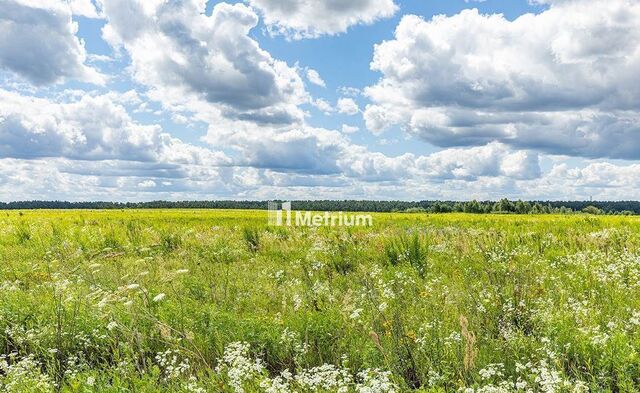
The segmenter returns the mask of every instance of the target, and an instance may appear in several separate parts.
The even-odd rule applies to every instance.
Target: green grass
[[[335,392],[342,386],[346,392],[504,392],[519,391],[544,392],[632,392],[640,389],[640,219],[634,217],[473,215],[373,214],[373,228],[305,228],[267,227],[266,211],[159,210],[93,211],[3,211],[0,216],[0,391],[131,392]]]

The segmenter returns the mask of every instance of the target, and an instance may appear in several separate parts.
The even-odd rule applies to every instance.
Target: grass
[[[157,392],[357,392],[589,392],[632,392],[640,389],[640,219],[634,217],[470,215],[460,214],[373,214],[373,228],[288,228],[267,226],[266,211],[159,210],[55,211],[2,212],[0,218],[0,391],[19,392]]]

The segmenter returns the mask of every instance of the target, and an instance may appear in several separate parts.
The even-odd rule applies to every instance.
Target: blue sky
[[[640,175],[640,94],[637,71],[640,61],[640,5],[631,0],[443,1],[361,0],[343,3],[326,0],[253,0],[224,2],[196,0],[7,0],[0,5],[0,200],[37,199],[98,200],[215,199],[492,199],[503,197],[530,199],[639,199]]]

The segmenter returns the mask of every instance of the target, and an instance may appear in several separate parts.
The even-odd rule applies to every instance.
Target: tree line
[[[417,201],[413,202],[405,201],[340,200],[301,200],[291,202],[294,210],[329,211],[394,212],[415,212],[444,213],[453,212],[511,214],[570,214],[580,212],[592,214],[607,214],[630,215],[640,214],[640,201],[528,201],[503,199],[498,201]],[[0,202],[0,210],[45,209],[257,209],[264,210],[267,206],[267,201],[243,201],[219,200],[217,201],[161,201],[139,202],[103,202],[36,201]]]

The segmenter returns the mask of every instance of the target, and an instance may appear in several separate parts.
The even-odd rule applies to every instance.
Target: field
[[[15,392],[300,392],[382,393],[387,392],[631,392],[640,390],[640,219],[635,217],[429,214],[373,214],[373,228],[298,228],[268,227],[264,211],[159,210],[85,211],[12,211],[0,213],[0,391]]]

